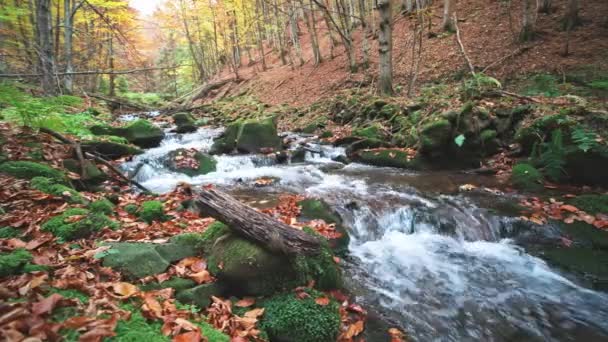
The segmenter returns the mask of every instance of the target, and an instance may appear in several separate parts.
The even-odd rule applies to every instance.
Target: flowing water
[[[178,135],[169,133],[160,147],[151,149],[122,166],[127,170],[134,170],[138,164],[145,163],[135,178],[153,191],[168,192],[180,181],[196,184],[214,184],[237,195],[262,200],[276,198],[278,193],[288,192],[320,197],[333,206],[342,216],[351,235],[350,252],[345,261],[349,290],[374,314],[368,326],[374,326],[382,334],[368,334],[367,341],[385,341],[387,327],[400,327],[414,341],[608,341],[608,295],[587,288],[575,277],[549,266],[541,259],[526,251],[527,241],[540,239],[554,243],[559,236],[554,227],[531,228],[526,226],[506,210],[511,199],[501,193],[458,193],[458,185],[466,183],[493,185],[493,179],[457,173],[434,172],[415,173],[407,171],[352,164],[345,166],[331,159],[344,153],[343,149],[309,143],[310,148],[320,153],[308,153],[304,163],[277,164],[272,158],[261,156],[217,156],[217,171],[203,176],[193,177],[171,172],[163,166],[167,153],[178,148],[195,148],[205,152],[210,148],[213,138],[221,133],[221,129],[200,128],[196,133]],[[257,188],[252,181],[263,176],[279,178],[278,182],[269,187]],[[303,141],[303,137],[293,135],[291,140]]]

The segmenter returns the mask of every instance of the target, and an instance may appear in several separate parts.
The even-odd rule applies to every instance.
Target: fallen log
[[[120,98],[116,98],[105,96],[98,94],[88,94],[88,96],[92,97],[111,103],[120,107],[131,108],[137,110],[146,111],[150,111],[153,109],[149,107],[144,105],[131,102],[125,99]]]
[[[218,190],[202,188],[193,202],[193,208],[201,215],[210,216],[228,225],[232,231],[246,239],[256,243],[272,252],[290,255],[297,254],[317,254],[320,250],[320,241],[315,237],[292,227],[272,217],[257,211],[251,207],[246,205],[229,195]]]

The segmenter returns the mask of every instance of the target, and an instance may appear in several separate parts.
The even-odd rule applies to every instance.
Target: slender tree
[[[393,93],[392,83],[393,79],[392,61],[392,40],[391,5],[390,0],[378,0],[377,9],[379,13],[379,63],[379,90],[382,95],[392,95]]]
[[[53,50],[52,31],[51,24],[52,26],[51,4],[51,0],[36,0],[36,17],[37,49],[39,60],[39,67],[42,74],[41,81],[41,85],[43,90],[46,95],[57,95],[57,89],[55,79],[54,59]]]
[[[535,36],[536,16],[535,0],[523,0],[523,4],[522,27],[519,36],[519,40],[523,42],[533,40]]]
[[[456,5],[457,0],[444,0],[444,6],[443,19],[442,26],[444,31],[454,32],[453,31],[455,30],[454,21],[453,23],[454,17],[454,13]]]

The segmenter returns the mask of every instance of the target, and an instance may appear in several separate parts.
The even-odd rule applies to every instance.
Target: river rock
[[[351,156],[353,161],[369,165],[384,167],[393,167],[405,169],[419,170],[422,169],[423,164],[421,159],[416,157],[410,157],[405,151],[398,149],[372,149],[370,150],[365,150],[359,151]]]
[[[213,157],[203,153],[194,149],[186,149],[182,148],[169,152],[167,160],[165,164],[172,171],[182,173],[192,177],[205,174],[216,171],[217,162]]]
[[[104,125],[97,125],[90,127],[91,132],[96,135],[111,135],[125,138],[131,143],[143,148],[150,148],[159,146],[164,136],[164,132],[157,126],[151,123],[150,121],[142,119],[138,119],[123,127],[115,127]]]
[[[241,153],[262,153],[275,152],[282,149],[282,142],[277,133],[277,126],[273,117],[261,120],[238,121],[231,124],[227,127],[223,135],[216,139],[210,151],[211,154],[233,153],[236,150]]]
[[[188,113],[181,112],[173,115],[173,120],[176,126],[175,132],[180,133],[189,133],[197,131],[197,126],[193,117]]]
[[[144,153],[142,150],[133,145],[120,143],[111,141],[101,140],[89,140],[87,141],[83,141],[81,144],[83,151],[98,154],[105,158],[113,160],[128,156]]]
[[[316,219],[320,219],[324,221],[328,224],[334,224],[336,231],[341,235],[334,239],[329,239],[329,244],[333,250],[337,253],[343,254],[347,251],[350,240],[349,234],[343,225],[343,221],[339,214],[330,207],[325,201],[318,199],[306,199],[296,203],[301,207],[300,215],[300,219],[307,221]]]
[[[206,308],[212,303],[211,296],[221,297],[224,293],[224,289],[219,282],[214,283],[202,284],[185,290],[177,291],[176,295],[176,299],[182,303],[189,304],[194,304],[201,308]]]

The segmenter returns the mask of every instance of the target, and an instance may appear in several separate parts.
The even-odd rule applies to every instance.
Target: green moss
[[[523,163],[519,163],[513,167],[512,171],[511,180],[514,186],[520,189],[525,190],[537,190],[542,187],[541,183],[543,178],[540,172],[536,168],[529,164]]]
[[[56,183],[67,184],[67,176],[62,172],[53,168],[48,165],[34,162],[24,161],[9,161],[0,165],[0,172],[4,173],[17,178],[26,179],[31,179],[35,177],[44,177],[52,179]]]
[[[109,252],[103,258],[103,266],[110,267],[122,273],[127,279],[137,279],[161,273],[169,267],[170,263],[159,254],[154,244],[138,243],[113,243]]]
[[[98,200],[91,203],[88,207],[91,212],[99,213],[109,215],[113,213],[114,211],[115,205],[111,202],[108,200],[104,198],[105,199]]]
[[[156,321],[148,320],[143,316],[139,310],[131,306],[126,309],[132,313],[129,320],[119,320],[115,330],[116,336],[107,339],[107,341],[134,342],[139,342],[143,341],[150,342],[166,342],[171,341],[169,337],[163,335],[161,331],[162,325],[161,321]]]
[[[79,180],[88,184],[95,185],[99,184],[108,179],[106,174],[99,169],[95,163],[89,160],[85,160],[84,165],[85,176]],[[81,174],[81,167],[79,161],[72,159],[66,159],[63,163],[64,168],[74,173]]]
[[[532,150],[534,145],[540,144],[548,140],[552,131],[559,129],[568,136],[571,128],[576,125],[576,121],[564,114],[555,114],[553,115],[547,115],[539,118],[529,125],[521,127],[516,131],[514,138],[521,146],[524,153],[530,153]]]
[[[21,236],[21,231],[15,228],[11,227],[1,227],[0,230],[0,239],[4,239],[15,238]]]
[[[138,212],[139,208],[136,204],[127,204],[124,208],[125,211],[130,214],[134,215]]]
[[[154,200],[152,201],[147,201],[142,203],[141,208],[138,213],[138,216],[144,221],[148,223],[152,223],[154,221],[162,221],[166,220],[166,216],[164,212],[163,204],[159,201]]]
[[[34,177],[31,181],[31,186],[35,189],[48,194],[59,197],[63,197],[67,198],[68,203],[79,204],[85,203],[85,199],[76,191],[72,188],[65,186],[67,185],[55,183],[53,179],[45,177]]]
[[[487,129],[485,130],[483,130],[480,134],[480,140],[485,143],[486,142],[488,142],[496,138],[497,137],[497,133],[495,130]]]
[[[569,203],[586,212],[593,215],[602,213],[603,214],[608,214],[608,195],[587,194],[585,195],[580,195],[570,200],[569,199]]]
[[[195,322],[201,329],[203,337],[206,337],[208,342],[230,342],[230,337],[218,330],[208,323],[203,321]]]
[[[296,342],[331,342],[335,341],[339,333],[340,323],[339,304],[332,300],[328,305],[323,306],[316,303],[315,299],[323,295],[313,290],[309,290],[308,293],[311,297],[303,299],[298,299],[294,293],[288,293],[275,296],[264,303],[265,312],[260,326],[268,333],[271,341]]]
[[[203,308],[207,308],[211,303],[211,296],[221,297],[224,292],[224,288],[217,282],[212,283],[203,284],[186,289],[178,292],[175,298],[182,303],[189,304],[194,304],[199,307]]]
[[[371,139],[383,140],[385,136],[381,126],[378,124],[373,124],[364,128],[353,130],[352,135],[355,136],[364,138]]]
[[[77,208],[70,208],[63,213],[50,219],[42,225],[42,230],[50,232],[61,240],[67,241],[87,237],[94,233],[106,227],[113,229],[118,229],[120,224],[110,219],[106,215],[99,213],[91,212],[85,209]],[[84,216],[76,222],[70,222],[72,216]]]
[[[94,140],[85,141],[81,143],[83,151],[97,153],[109,159],[117,159],[126,156],[134,155],[143,153],[142,150],[133,145],[130,145],[126,139],[121,137],[107,136],[101,136]],[[121,141],[103,140],[103,139],[108,137],[112,137],[120,140]]]
[[[444,148],[448,144],[451,139],[452,127],[449,121],[445,119],[440,119],[423,125],[420,132],[420,143],[421,151],[425,153],[433,153]]]
[[[247,121],[242,124],[236,143],[236,147],[239,152],[248,153],[258,153],[265,149],[271,149],[275,151],[281,150],[282,146],[282,141],[277,132],[277,126],[275,121],[272,117],[262,120]]]
[[[240,131],[243,124],[241,121],[237,121],[227,126],[222,136],[214,140],[214,142],[210,150],[210,154],[222,154],[229,153],[233,152],[236,148],[236,142]]]
[[[126,126],[122,127],[116,127],[100,125],[92,126],[90,129],[93,134],[98,135],[111,135],[126,138],[129,142],[144,148],[146,148],[158,146],[164,137],[164,134],[162,130],[147,120],[140,119],[132,122]]]
[[[328,130],[324,131],[323,131],[319,137],[322,139],[329,138],[333,136],[333,132]]]
[[[32,260],[32,256],[28,250],[20,248],[8,253],[0,253],[0,277],[4,277],[21,273],[24,271],[24,267]]]
[[[217,239],[225,235],[230,233],[229,227],[221,222],[217,221],[207,227],[206,229],[202,234],[201,246],[205,252],[210,252],[211,248]]]
[[[89,296],[82,292],[77,290],[71,289],[67,289],[51,288],[49,292],[49,294],[53,294],[55,293],[59,294],[65,298],[73,299],[77,299],[78,300],[83,304],[88,304],[89,300]]]
[[[188,175],[192,177],[205,174],[216,171],[216,161],[213,157],[198,151],[193,152],[186,149],[178,149],[170,152],[168,155],[167,166],[170,170]],[[184,158],[195,158],[199,165],[196,168],[180,166],[177,161]]]
[[[341,219],[326,202],[318,199],[306,199],[297,203],[301,208],[300,217],[306,220],[321,219],[329,224],[334,224],[336,231],[342,234],[342,236],[329,242],[330,246],[338,253],[346,252],[350,239],[348,233],[344,227]]]
[[[406,152],[398,149],[384,149],[380,150],[366,150],[360,151],[352,157],[353,161],[376,166],[395,167],[397,168],[412,169],[416,170],[421,168],[420,161],[417,159],[410,158]]]

